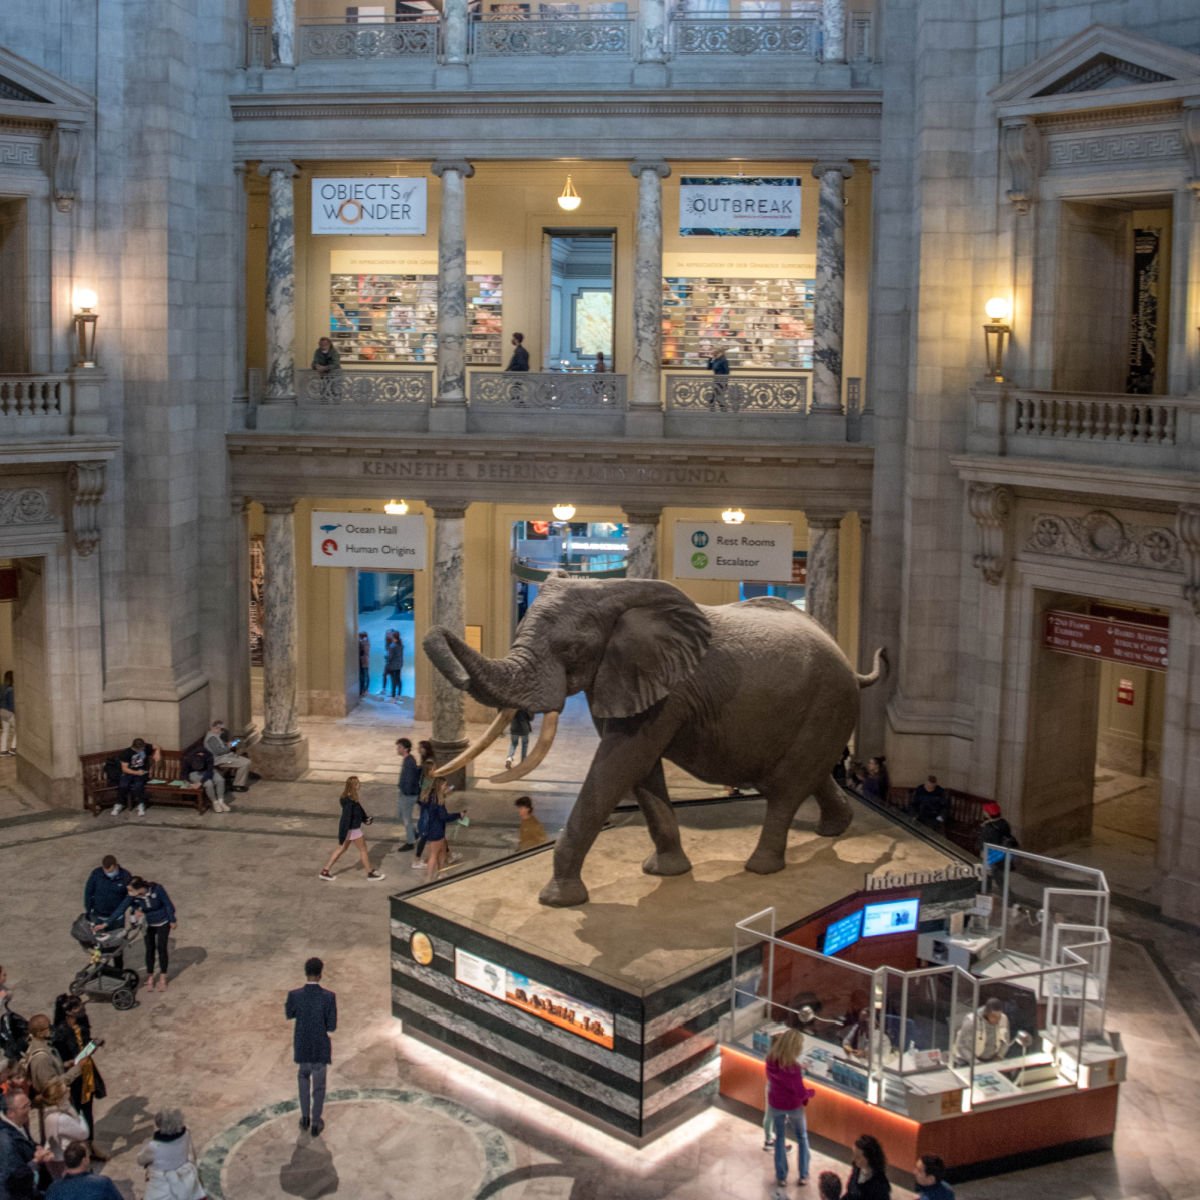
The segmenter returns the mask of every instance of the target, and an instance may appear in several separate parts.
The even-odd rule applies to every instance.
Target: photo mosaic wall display
[[[429,274],[335,274],[331,275],[330,336],[340,354],[342,363],[375,362],[431,364],[437,361],[437,276]],[[468,331],[465,361],[473,365],[500,365],[502,361],[502,277],[497,274],[467,276]]]
[[[662,308],[662,366],[704,368],[715,346],[724,345],[732,369],[783,370],[808,370],[812,369],[814,298],[815,280],[775,278],[664,277]]]

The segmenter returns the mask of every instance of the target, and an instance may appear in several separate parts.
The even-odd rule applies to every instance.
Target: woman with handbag
[[[369,881],[379,881],[385,878],[384,873],[371,868],[366,840],[362,829],[374,820],[364,810],[359,799],[359,777],[353,776],[347,779],[340,801],[341,810],[338,835],[338,846],[331,854],[319,876],[324,881],[334,881],[331,868],[351,845],[356,845],[362,867]]]
[[[789,1029],[773,1041],[766,1060],[768,1110],[773,1117],[775,1145],[774,1150],[776,1181],[781,1188],[787,1183],[787,1147],[785,1135],[788,1122],[792,1124],[794,1134],[799,1144],[798,1151],[799,1183],[807,1183],[809,1170],[810,1152],[806,1126],[805,1108],[815,1092],[805,1084],[799,1059],[804,1043],[804,1036],[797,1029]]]
[[[90,1023],[83,998],[62,993],[56,998],[52,1044],[64,1062],[73,1060],[92,1040]],[[107,1156],[94,1147],[94,1102],[105,1098],[107,1094],[105,1083],[94,1058],[90,1057],[82,1061],[80,1075],[70,1083],[71,1102],[87,1124],[87,1137],[79,1140],[88,1141],[90,1156],[94,1161],[107,1161]]]

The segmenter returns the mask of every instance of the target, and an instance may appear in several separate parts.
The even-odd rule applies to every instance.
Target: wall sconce
[[[572,212],[579,208],[581,204],[581,198],[575,188],[569,173],[563,190],[557,199],[558,206],[565,211]]]
[[[73,318],[73,323],[76,339],[76,352],[75,367],[95,368],[95,339],[98,314],[93,311],[97,303],[97,296],[94,290],[80,287],[74,290],[73,298],[76,311]]]
[[[552,512],[555,519],[560,522],[569,522],[574,516],[576,512],[576,508],[573,504],[567,503],[553,505]]]
[[[985,312],[989,320],[983,327],[985,338],[985,347],[987,362],[987,376],[997,383],[1004,382],[1003,362],[1006,340],[1012,331],[1008,323],[1012,310],[1011,301],[1001,297],[993,297],[986,302]]]
[[[408,511],[408,504],[402,499],[398,501],[392,499],[384,505],[384,513],[391,516],[404,516]]]
[[[745,512],[739,508],[730,507],[723,511],[721,515],[722,521],[727,524],[734,525],[741,525],[745,520]]]

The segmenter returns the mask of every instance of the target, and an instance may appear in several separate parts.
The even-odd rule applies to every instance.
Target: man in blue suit
[[[331,1061],[331,1045],[329,1034],[337,1029],[336,994],[320,985],[323,972],[323,961],[315,956],[305,962],[306,985],[288,992],[285,1009],[286,1017],[294,1022],[294,1060],[298,1067],[298,1075],[301,1131],[311,1131],[313,1137],[319,1136],[324,1127],[322,1115],[326,1086],[327,1068]]]

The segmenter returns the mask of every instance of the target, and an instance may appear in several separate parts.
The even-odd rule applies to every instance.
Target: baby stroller
[[[136,923],[124,928],[95,932],[86,914],[81,914],[71,926],[71,936],[89,953],[89,964],[78,972],[68,987],[69,994],[76,996],[84,995],[91,999],[108,1000],[118,1010],[128,1010],[136,1004],[136,993],[140,980],[137,971],[128,968],[118,969],[113,960],[142,936],[141,923]]]

